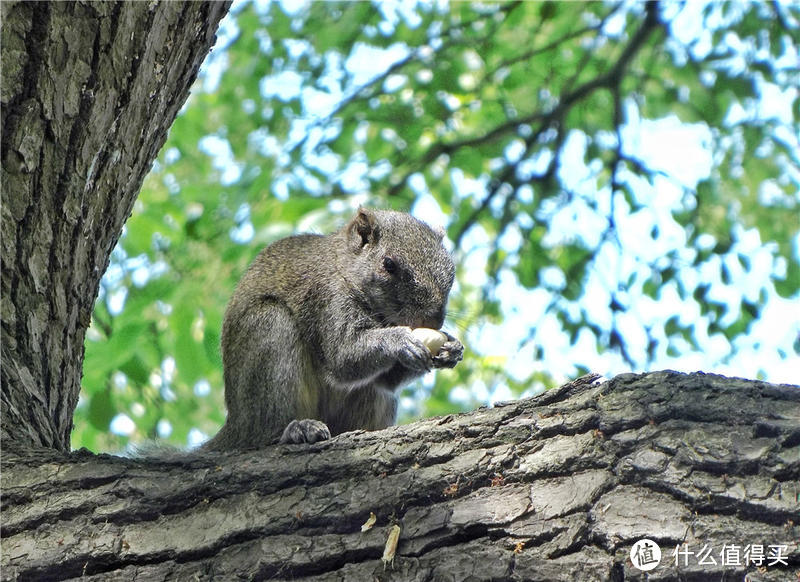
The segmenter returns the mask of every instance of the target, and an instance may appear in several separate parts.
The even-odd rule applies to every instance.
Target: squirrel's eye
[[[388,273],[393,274],[397,271],[397,265],[393,259],[386,255],[383,259],[383,267]]]

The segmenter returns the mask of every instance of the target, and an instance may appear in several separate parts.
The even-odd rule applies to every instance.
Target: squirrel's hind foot
[[[331,435],[329,428],[324,422],[313,419],[304,419],[300,420],[292,420],[285,428],[279,442],[281,444],[292,444],[313,443],[330,439]]]

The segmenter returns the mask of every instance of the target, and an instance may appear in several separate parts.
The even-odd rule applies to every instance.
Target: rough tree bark
[[[468,414],[436,418],[377,432],[354,432],[315,445],[277,446],[254,452],[149,462],[83,453],[3,458],[2,579],[167,580],[285,579],[290,580],[643,580],[628,558],[632,542],[647,536],[663,548],[662,563],[649,574],[652,580],[796,580],[800,570],[798,497],[800,493],[800,388],[709,375],[662,372],[619,376],[608,382],[584,378],[534,398]],[[742,565],[744,546],[777,546],[787,565],[722,566],[722,545],[737,545]],[[697,555],[676,566],[671,553],[677,544],[693,552],[709,547],[718,565],[699,565]],[[393,564],[381,560],[392,523],[403,528]],[[371,511],[377,518],[374,528],[361,533]]]
[[[79,394],[85,332],[101,278],[143,180],[195,78],[200,65],[214,41],[217,26],[230,2],[2,2],[2,271],[2,446],[44,446],[68,452],[72,418]]]

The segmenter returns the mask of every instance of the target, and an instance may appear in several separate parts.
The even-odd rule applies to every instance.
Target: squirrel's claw
[[[300,420],[293,420],[286,426],[280,439],[278,444],[292,444],[313,443],[331,438],[331,434],[329,428],[324,422],[313,419],[304,419]]]
[[[453,368],[457,363],[463,359],[464,346],[460,341],[447,334],[449,339],[448,341],[443,344],[436,356],[433,357],[433,366],[436,368]]]
[[[423,374],[431,370],[432,366],[432,358],[429,350],[423,343],[412,335],[410,329],[407,329],[408,339],[398,352],[398,359],[405,367],[418,373]]]

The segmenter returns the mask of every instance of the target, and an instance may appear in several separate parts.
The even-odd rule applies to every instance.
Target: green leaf
[[[103,390],[91,395],[88,413],[88,420],[92,427],[100,431],[108,431],[111,420],[113,419],[117,412],[112,398],[110,390]]]
[[[140,356],[135,355],[119,367],[119,371],[123,372],[131,381],[139,385],[143,385],[147,383],[149,379],[149,375],[152,368],[147,366]]]

